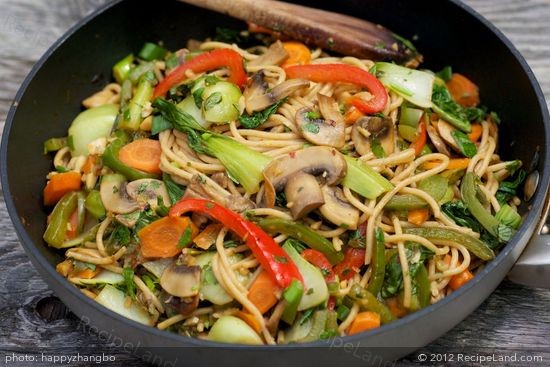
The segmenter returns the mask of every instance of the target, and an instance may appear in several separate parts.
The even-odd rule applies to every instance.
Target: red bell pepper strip
[[[345,251],[343,261],[336,265],[333,270],[339,278],[339,280],[347,280],[352,278],[357,273],[356,270],[360,269],[361,266],[364,265],[365,254],[365,250],[356,248],[348,247]]]
[[[319,251],[312,249],[306,249],[300,254],[305,260],[314,265],[320,269],[327,282],[333,281],[335,276],[331,264],[325,255]]]
[[[229,70],[230,75],[228,81],[233,83],[241,87],[246,83],[246,73],[244,69],[242,55],[231,49],[218,49],[201,54],[186,62],[178,66],[163,79],[156,87],[153,94],[153,100],[158,97],[163,96],[173,87],[179,84],[187,78],[186,72],[189,70],[195,73],[201,73],[225,67]]]
[[[412,144],[411,142],[410,148],[414,148],[415,150],[415,156],[419,156],[422,151],[422,150],[426,143],[427,139],[427,131],[426,124],[423,120],[419,123],[418,130],[418,137]]]
[[[305,65],[295,65],[284,68],[288,79],[297,78],[302,78],[321,83],[346,83],[353,84],[366,89],[374,96],[369,100],[364,100],[358,97],[353,97],[348,101],[363,113],[368,114],[374,114],[383,110],[387,104],[388,98],[387,92],[381,82],[373,75],[366,71],[352,65],[340,64],[309,64]]]
[[[296,279],[303,283],[301,275],[298,269],[294,263],[286,253],[270,236],[255,224],[244,219],[238,214],[209,200],[188,198],[183,198],[171,207],[169,212],[169,216],[174,217],[178,217],[188,212],[198,212],[209,216],[218,221],[231,230],[238,236],[244,240],[267,273],[270,274],[277,284],[283,289],[289,286],[293,279]]]

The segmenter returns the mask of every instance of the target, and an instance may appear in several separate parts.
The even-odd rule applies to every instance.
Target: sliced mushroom
[[[427,132],[429,136],[431,141],[438,152],[446,155],[449,156],[451,155],[446,145],[440,137],[436,129],[431,125],[430,124],[427,128]]]
[[[164,270],[160,279],[160,284],[164,291],[174,296],[183,298],[188,297],[193,297],[199,294],[201,271],[201,267],[196,265],[190,266],[174,262]]]
[[[292,215],[294,219],[300,218],[324,204],[324,199],[320,188],[316,178],[308,173],[300,172],[291,177],[286,184],[285,189],[285,193],[287,201],[287,205],[290,209]]]
[[[210,199],[219,204],[237,212],[242,212],[255,207],[254,203],[251,200],[239,195],[228,194],[224,191],[220,191],[214,186],[209,184],[199,175],[194,175],[185,192],[184,197],[187,198],[197,198]]]
[[[162,198],[163,205],[168,206],[170,205],[170,199],[163,181],[155,179],[138,179],[127,184],[126,189],[129,197],[143,205],[149,204],[152,209],[156,209],[158,207],[159,197]]]
[[[279,65],[289,57],[288,53],[281,42],[278,39],[276,42],[270,45],[266,52],[257,58],[253,60],[248,62],[248,66],[273,65]]]
[[[393,153],[395,145],[395,139],[394,126],[392,121],[389,117],[371,116],[364,116],[356,121],[352,128],[351,137],[356,150],[361,156],[371,152],[371,142],[375,139],[379,142],[386,155]]]
[[[178,313],[184,316],[187,316],[197,309],[200,300],[200,296],[198,293],[196,296],[183,298],[177,297],[170,295],[166,292],[160,292],[159,299],[169,313]]]
[[[324,185],[321,189],[323,196],[325,202],[319,209],[324,218],[338,226],[353,230],[357,229],[357,224],[359,220],[360,213],[357,209],[348,203],[340,189],[336,187],[331,187]]]
[[[319,147],[311,147],[291,153],[274,160],[265,168],[263,173],[266,180],[270,182],[277,192],[283,189],[290,177],[299,172],[304,172],[316,176],[321,176],[327,185],[334,185],[340,182],[344,177],[347,171],[347,165],[343,155],[334,148],[318,146]]]
[[[127,183],[125,177],[119,174],[109,174],[103,176],[100,187],[100,196],[105,209],[110,212],[121,214],[129,213],[139,208],[138,203],[129,197],[126,190]]]
[[[460,149],[454,138],[452,136],[452,132],[457,130],[448,123],[440,119],[437,123],[437,129],[440,136],[446,143],[454,149],[458,151],[460,151]]]
[[[251,77],[251,82],[244,91],[243,95],[245,99],[245,106],[247,113],[251,114],[256,111],[261,111],[280,100],[303,88],[309,87],[310,83],[308,80],[302,79],[289,79],[276,86],[270,91],[268,93],[268,86],[264,79],[264,75],[263,71],[260,71]]]
[[[339,148],[343,147],[345,143],[345,124],[341,115],[338,110],[338,106],[333,98],[318,94],[320,114],[325,118],[320,118],[319,114],[312,109],[305,107],[298,110],[296,114],[296,122],[299,127],[303,137],[310,142],[317,145],[324,145]]]

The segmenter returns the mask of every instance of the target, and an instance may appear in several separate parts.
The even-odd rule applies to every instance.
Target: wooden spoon
[[[405,45],[400,38],[389,30],[380,25],[375,24],[350,16],[288,3],[271,0],[179,0],[186,3],[209,9],[280,32],[294,39],[332,51],[361,58],[368,58],[378,60],[391,60],[399,62],[405,62],[417,57],[416,51],[410,45]]]

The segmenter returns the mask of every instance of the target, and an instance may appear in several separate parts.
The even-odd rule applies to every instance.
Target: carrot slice
[[[244,321],[252,328],[258,333],[262,332],[261,331],[261,327],[260,324],[256,318],[251,314],[247,312],[239,310],[235,314],[236,317],[238,317]]]
[[[119,152],[119,160],[126,165],[136,169],[155,174],[161,173],[160,167],[161,147],[159,141],[150,139],[138,139],[122,147]]]
[[[474,276],[468,269],[465,269],[464,271],[451,277],[451,279],[449,282],[449,286],[452,290],[456,290],[461,287],[475,277]]]
[[[406,315],[409,311],[405,308],[402,305],[397,298],[398,297],[391,297],[386,299],[386,304],[390,311],[395,317],[400,318]]]
[[[480,101],[479,92],[478,87],[474,83],[464,76],[457,73],[453,73],[451,78],[446,84],[454,100],[458,103],[466,107],[473,107],[478,105]]]
[[[348,124],[353,124],[360,118],[364,116],[365,115],[354,106],[350,106],[346,111],[344,115],[344,121]]]
[[[467,135],[470,140],[475,143],[476,142],[478,141],[482,134],[483,130],[483,129],[480,123],[475,123],[471,125],[471,132],[468,134]]]
[[[380,327],[381,322],[379,314],[371,311],[362,312],[358,313],[348,330],[348,335],[352,335],[368,330]]]
[[[98,266],[93,270],[89,268],[86,268],[82,270],[71,273],[71,277],[79,278],[84,279],[91,279],[101,272],[101,268]]]
[[[191,228],[191,234],[189,241],[196,236],[198,231],[196,227],[188,217],[163,217],[141,229],[138,233],[141,245],[140,250],[142,256],[146,258],[166,258],[173,257],[181,252],[180,240],[188,228]]]
[[[79,190],[81,186],[81,175],[77,172],[71,171],[69,172],[59,173],[52,176],[48,182],[45,188],[43,193],[44,205],[48,206],[56,204],[66,193]]]
[[[266,312],[274,306],[278,301],[278,300],[275,294],[278,288],[276,283],[274,282],[272,278],[266,271],[262,271],[254,281],[251,286],[248,293],[248,298],[259,310],[262,314]]]
[[[420,209],[416,209],[410,210],[408,212],[408,222],[413,224],[417,226],[421,226],[424,222],[426,222],[429,216],[429,210],[426,208],[418,208]]]
[[[467,168],[470,161],[470,159],[468,158],[457,158],[455,159],[450,159],[449,164],[447,167],[448,170],[455,169],[465,169]],[[428,170],[437,167],[440,163],[441,162],[429,161],[422,164],[422,168]]]
[[[284,42],[283,45],[284,49],[288,52],[289,56],[282,65],[282,67],[285,67],[293,65],[302,65],[310,63],[311,59],[311,53],[308,47],[303,44],[304,43],[290,41],[292,42]]]
[[[95,155],[89,155],[84,164],[82,167],[82,172],[86,174],[91,172],[92,169],[97,159],[97,156]]]
[[[211,223],[202,230],[193,240],[196,246],[204,250],[208,250],[215,242],[219,232],[223,227],[223,225],[219,223]]]

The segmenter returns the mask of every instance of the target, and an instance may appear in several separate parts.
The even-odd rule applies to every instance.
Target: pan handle
[[[534,235],[531,239],[524,251],[508,275],[509,279],[516,283],[533,287],[550,289],[550,218],[549,214],[550,206],[550,191],[547,195],[540,223]]]

